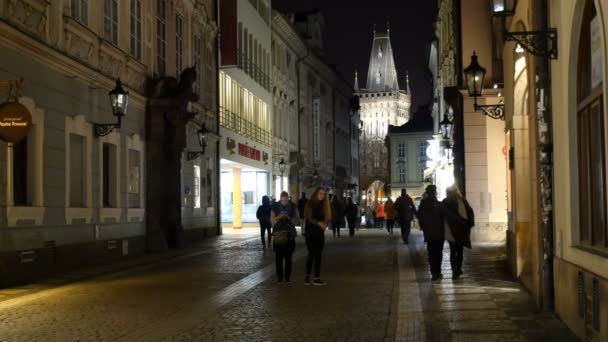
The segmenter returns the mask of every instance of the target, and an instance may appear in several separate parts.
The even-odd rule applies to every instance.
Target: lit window
[[[201,206],[201,195],[200,197],[201,189],[201,184],[200,179],[201,177],[200,166],[196,165],[194,166],[193,187],[194,207],[196,208],[200,208]]]

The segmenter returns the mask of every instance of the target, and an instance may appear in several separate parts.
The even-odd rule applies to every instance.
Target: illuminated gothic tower
[[[357,74],[355,74],[355,95],[360,96],[361,112],[361,119],[363,123],[363,132],[361,136],[360,159],[360,166],[361,184],[363,193],[367,192],[366,188],[376,181],[386,184],[389,180],[388,153],[384,142],[387,134],[389,125],[399,126],[405,124],[410,118],[411,93],[409,86],[409,78],[407,74],[405,89],[400,89],[390,39],[390,31],[382,33],[375,32],[371,53],[366,86],[363,90],[359,88]]]

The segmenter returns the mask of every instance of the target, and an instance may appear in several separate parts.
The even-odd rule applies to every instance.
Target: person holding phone
[[[306,242],[308,251],[308,255],[306,265],[306,270],[305,285],[309,285],[322,286],[327,283],[320,279],[320,273],[322,256],[325,240],[324,235],[331,217],[331,211],[326,189],[322,188],[317,188],[306,205],[304,215],[306,227]],[[311,274],[313,270],[314,265],[314,277],[311,282]]]

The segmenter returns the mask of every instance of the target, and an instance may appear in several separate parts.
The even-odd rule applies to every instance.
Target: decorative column
[[[242,204],[243,202],[242,198],[241,177],[241,169],[236,167],[233,170],[233,229],[242,229]]]

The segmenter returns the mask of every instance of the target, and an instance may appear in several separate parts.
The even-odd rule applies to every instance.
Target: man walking
[[[412,200],[408,194],[405,188],[401,192],[401,196],[397,198],[395,204],[396,218],[400,224],[401,232],[402,239],[404,244],[408,244],[409,240],[409,236],[411,229],[411,223],[416,213],[416,208]]]

